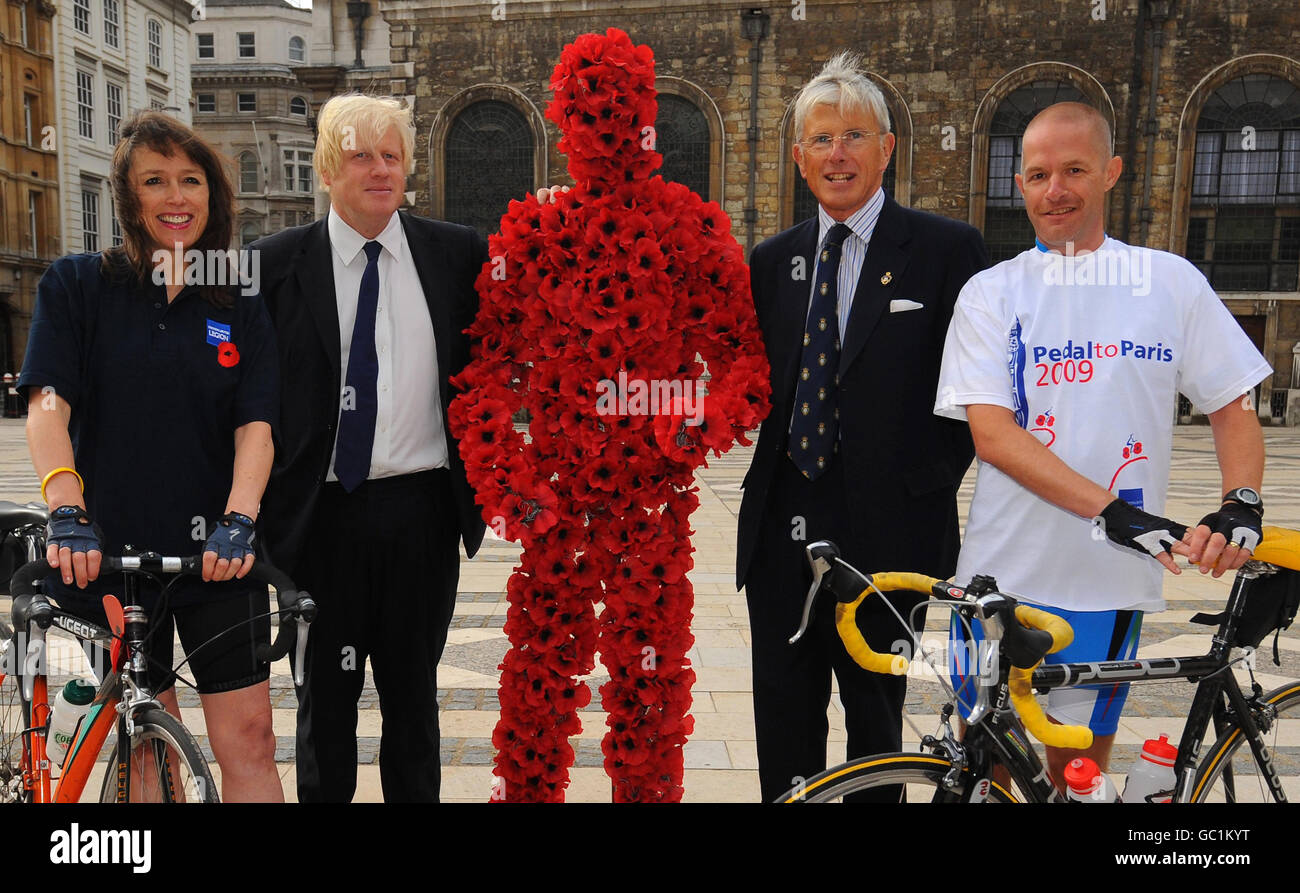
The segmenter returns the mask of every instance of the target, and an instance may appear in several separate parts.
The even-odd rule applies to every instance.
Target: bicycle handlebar
[[[883,591],[910,591],[945,601],[966,601],[972,598],[965,589],[930,576],[915,573],[893,572],[864,575],[840,558],[837,547],[828,541],[820,541],[805,547],[815,577],[805,605],[803,621],[791,644],[797,641],[807,628],[816,595],[823,588],[836,596],[836,629],[849,655],[866,670],[883,674],[904,675],[909,663],[904,654],[881,654],[870,648],[856,622],[857,609],[873,588]],[[1045,654],[1054,653],[1069,645],[1074,634],[1066,620],[1030,606],[1016,604],[1014,598],[993,591],[995,612],[1003,617],[1003,650],[1011,664],[1008,679],[1009,696],[1029,733],[1048,746],[1083,749],[1091,746],[1093,734],[1087,727],[1056,725],[1049,721],[1032,693],[1032,672]]]
[[[1086,749],[1093,744],[1093,732],[1086,726],[1059,725],[1050,722],[1034,696],[1031,682],[1033,669],[1041,663],[1041,657],[1029,667],[1021,667],[1013,660],[1008,677],[1008,694],[1027,731],[1044,744],[1051,747],[1078,749]],[[1052,642],[1046,653],[1054,653],[1068,646],[1073,639],[1073,630],[1063,618],[1026,605],[1015,605],[1014,618],[1022,628],[1050,633]]]
[[[267,583],[275,589],[278,611],[281,615],[288,614],[298,620],[296,624],[282,622],[274,642],[257,644],[257,659],[270,663],[283,658],[298,640],[300,659],[305,648],[306,628],[316,617],[318,607],[308,593],[299,591],[286,573],[259,559],[242,579]],[[110,573],[140,571],[185,575],[196,575],[202,573],[202,555],[178,557],[144,553],[137,556],[105,556],[101,563],[101,573]],[[41,558],[24,565],[16,571],[11,579],[11,591],[15,599],[36,594],[36,583],[57,570]],[[29,615],[34,622],[41,623],[45,612],[35,609]],[[302,667],[301,658],[296,664],[300,675]],[[49,621],[45,620],[42,627],[48,627]]]

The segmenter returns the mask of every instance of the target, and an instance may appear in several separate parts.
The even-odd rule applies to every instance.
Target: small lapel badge
[[[892,271],[887,271],[880,277],[880,283],[883,285],[888,285],[892,280]]]

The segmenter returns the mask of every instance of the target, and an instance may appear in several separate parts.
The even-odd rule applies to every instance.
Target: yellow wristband
[[[41,499],[48,504],[48,500],[46,494],[46,489],[49,482],[56,476],[61,473],[72,473],[77,479],[84,495],[84,480],[74,468],[63,466],[54,469],[44,476],[41,485]]]

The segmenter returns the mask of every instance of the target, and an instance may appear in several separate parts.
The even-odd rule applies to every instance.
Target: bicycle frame
[[[1264,573],[1258,569],[1243,568],[1236,577],[1227,605],[1226,615],[1214,637],[1208,655],[1065,664],[1039,666],[1032,674],[1032,687],[1040,693],[1061,687],[1092,683],[1117,684],[1184,679],[1198,683],[1192,706],[1182,732],[1174,768],[1177,781],[1172,802],[1192,802],[1202,740],[1212,721],[1218,733],[1227,721],[1222,704],[1225,694],[1234,719],[1242,730],[1277,802],[1287,802],[1279,774],[1246,696],[1230,670],[1232,643],[1250,582]],[[997,685],[982,683],[965,740],[956,752],[950,743],[945,747],[950,757],[972,767],[977,778],[988,777],[991,766],[975,765],[986,761],[990,746],[1024,793],[1031,791],[1036,799],[1053,802],[1061,800],[1019,718],[1009,704],[1007,660],[1000,660]],[[984,619],[990,638],[1000,638],[1000,619]],[[940,746],[944,743],[929,737],[929,746]],[[1254,683],[1254,697],[1262,693],[1260,685]]]
[[[23,731],[24,769],[23,785],[37,803],[59,803],[78,802],[110,731],[118,720],[123,685],[121,661],[107,674],[81,724],[76,737],[69,747],[56,784],[46,749],[46,736],[51,708],[48,693],[48,679],[44,671],[45,631],[36,626],[31,630],[15,631],[15,647],[24,665],[19,675],[25,690],[23,696],[30,706],[31,726]],[[112,639],[111,631],[56,609],[53,623],[80,640],[104,641]],[[18,636],[24,636],[27,640],[19,643]],[[29,698],[25,692],[29,685],[31,693]]]
[[[201,569],[202,556],[174,557],[144,554],[105,559],[105,568],[124,573],[124,605],[107,596],[104,602],[112,631],[59,609],[38,594],[33,583],[51,570],[42,558],[32,561],[14,573],[15,591],[21,590],[22,608],[17,595],[13,610],[16,628],[11,644],[25,726],[20,733],[22,753],[22,788],[37,802],[78,802],[112,726],[119,725],[116,772],[127,772],[137,712],[163,709],[149,686],[146,642],[152,633],[146,613],[138,604],[138,573],[197,575]],[[54,624],[79,639],[112,644],[112,663],[66,755],[57,785],[53,785],[46,743],[51,708],[47,678],[44,672],[45,629]],[[296,617],[296,624],[282,622],[274,642],[257,645],[257,658],[271,664],[297,645],[297,671],[301,673],[309,626],[318,611],[309,594],[297,589],[287,575],[264,562],[253,568],[253,579],[275,586],[279,615],[285,620]],[[129,784],[118,784],[118,797],[124,797]]]

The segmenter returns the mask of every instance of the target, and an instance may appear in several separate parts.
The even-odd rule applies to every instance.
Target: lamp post
[[[355,57],[353,67],[359,69],[364,67],[362,52],[364,40],[364,23],[370,14],[370,3],[366,0],[347,0],[347,16],[354,24]]]
[[[757,216],[756,200],[757,157],[759,138],[758,114],[759,92],[759,67],[761,59],[761,41],[767,36],[771,17],[763,8],[750,8],[741,11],[741,22],[742,36],[753,44],[748,52],[751,66],[750,120],[747,135],[749,161],[746,203],[743,213],[746,226],[746,257],[755,245]]]

